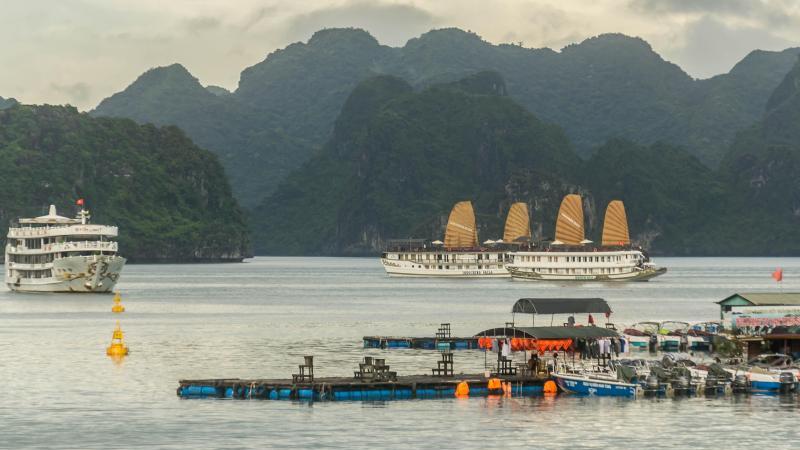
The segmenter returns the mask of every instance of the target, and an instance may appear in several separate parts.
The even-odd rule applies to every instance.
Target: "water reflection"
[[[174,394],[179,378],[238,377],[285,377],[297,369],[303,355],[313,354],[319,376],[350,375],[364,355],[382,357],[401,374],[428,373],[438,358],[435,353],[417,350],[385,351],[361,348],[362,335],[431,335],[441,322],[450,322],[456,335],[467,335],[509,320],[511,303],[523,296],[598,296],[606,298],[614,311],[612,321],[624,324],[646,319],[713,320],[719,316],[715,302],[733,292],[775,289],[769,273],[780,265],[787,274],[800,273],[800,259],[659,259],[671,272],[650,282],[637,284],[565,286],[493,280],[388,279],[373,259],[301,258],[267,258],[240,265],[128,266],[119,285],[127,311],[119,316],[110,313],[111,296],[23,295],[0,291],[0,377],[6,394],[0,402],[0,447],[93,448],[152,446],[194,448],[334,447],[363,448],[405,447],[412,448],[533,447],[544,448],[740,447],[783,448],[796,441],[797,396],[744,396],[633,400],[571,397],[487,398],[326,403],[212,400],[182,401]],[[105,355],[109,331],[120,318],[131,354],[117,365]],[[455,354],[455,372],[482,372],[484,353],[464,350]],[[786,276],[783,290],[800,290],[800,279]]]

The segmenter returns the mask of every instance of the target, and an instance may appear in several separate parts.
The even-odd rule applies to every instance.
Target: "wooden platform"
[[[396,381],[377,382],[369,381],[362,382],[354,378],[342,377],[315,378],[313,382],[295,383],[286,379],[226,379],[180,380],[177,395],[183,398],[221,398],[287,400],[360,400],[375,401],[409,399],[450,398],[455,396],[456,385],[463,381],[469,384],[469,396],[502,395],[502,390],[489,391],[487,378],[482,374],[457,374],[452,377],[443,377],[423,375],[399,376]],[[546,377],[500,377],[502,381],[511,383],[511,396],[532,396],[541,395]]]

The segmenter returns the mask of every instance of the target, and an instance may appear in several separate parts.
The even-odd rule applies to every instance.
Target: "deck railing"
[[[102,225],[89,225],[79,224],[75,225],[44,227],[28,227],[10,228],[8,234],[8,238],[28,238],[58,236],[87,235],[118,236],[118,227]]]
[[[91,250],[117,252],[119,243],[111,241],[87,241],[83,242],[66,242],[62,243],[46,244],[39,248],[34,249],[18,246],[8,246],[9,253],[18,254],[34,254],[62,252],[81,251],[93,251]]]

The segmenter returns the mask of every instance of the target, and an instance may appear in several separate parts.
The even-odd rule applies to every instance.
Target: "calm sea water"
[[[181,400],[175,395],[179,378],[222,377],[288,377],[307,353],[315,355],[317,375],[350,375],[363,355],[381,355],[401,374],[426,373],[438,358],[436,353],[412,350],[364,351],[362,335],[433,335],[440,322],[451,322],[455,335],[468,335],[509,321],[512,302],[523,296],[601,296],[612,305],[612,322],[627,323],[650,319],[697,321],[718,319],[719,311],[715,302],[736,291],[778,290],[769,273],[779,266],[784,268],[783,291],[800,291],[800,259],[714,258],[661,258],[656,262],[668,266],[671,272],[648,283],[562,285],[490,280],[397,279],[387,277],[375,259],[343,258],[260,258],[238,265],[133,265],[126,267],[119,287],[127,313],[111,314],[111,295],[53,295],[0,292],[0,447],[77,448],[298,448],[319,447],[362,448],[478,448],[503,447],[574,448],[706,448],[790,448],[800,436],[800,397],[753,396],[712,399],[625,400],[569,397],[545,398],[411,400],[379,403],[343,402],[315,403],[225,400]],[[123,362],[115,365],[104,353],[117,319],[122,324],[131,353]],[[485,355],[477,351],[456,352],[456,372],[481,372]]]

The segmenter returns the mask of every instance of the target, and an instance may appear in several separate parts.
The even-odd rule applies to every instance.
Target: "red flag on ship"
[[[781,282],[783,277],[783,272],[781,268],[777,268],[772,274],[772,278],[775,279],[776,282]]]
[[[76,202],[76,205],[81,206],[85,205],[84,204],[84,199],[82,198],[78,198]]]

